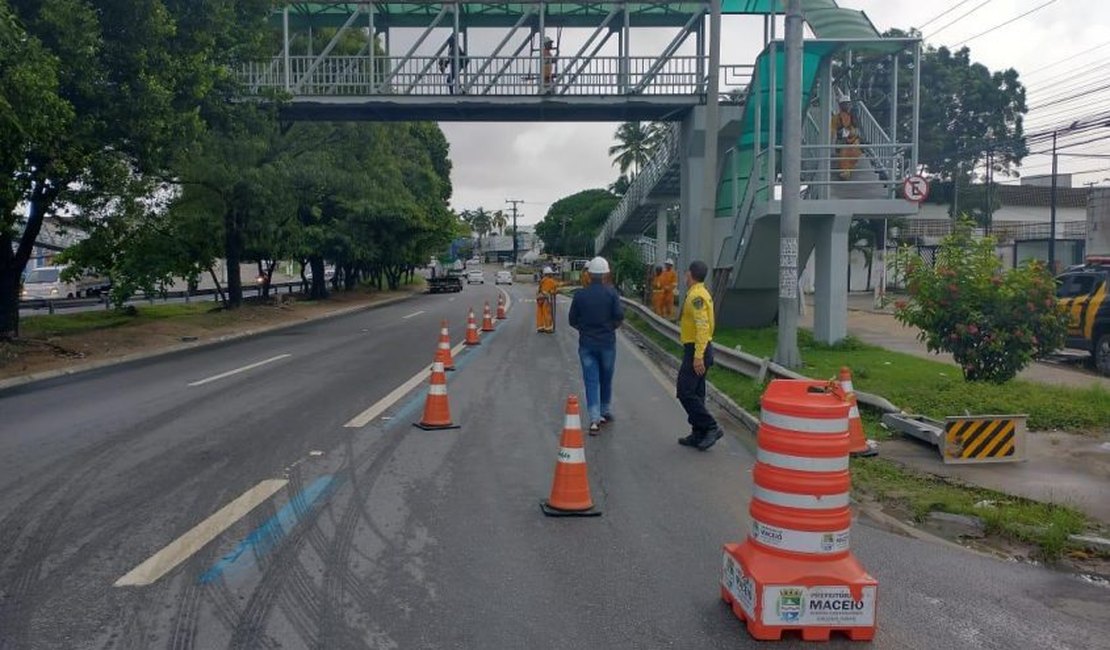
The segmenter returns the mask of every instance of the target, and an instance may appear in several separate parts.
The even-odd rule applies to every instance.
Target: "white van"
[[[31,270],[26,276],[20,298],[27,300],[40,299],[56,299],[77,298],[98,295],[109,288],[108,282],[101,278],[93,276],[83,276],[68,282],[61,278],[65,267],[49,266]]]

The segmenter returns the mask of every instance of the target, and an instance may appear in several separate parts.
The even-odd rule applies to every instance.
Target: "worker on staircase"
[[[838,146],[836,150],[836,166],[838,170],[838,175],[841,180],[850,180],[862,154],[860,146],[861,140],[858,119],[851,109],[851,99],[849,95],[838,91],[838,99],[839,109],[832,119],[832,131],[835,142]]]
[[[674,267],[674,260],[668,258],[665,262],[665,267],[661,275],[661,279],[662,291],[660,299],[660,315],[670,320],[674,320],[675,294],[678,288],[678,277]]]
[[[536,322],[537,333],[554,333],[554,312],[556,296],[559,287],[559,283],[554,277],[553,269],[548,266],[543,268],[543,276],[539,284],[536,299],[537,303]]]

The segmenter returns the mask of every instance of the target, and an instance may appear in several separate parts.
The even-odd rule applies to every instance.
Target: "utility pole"
[[[800,227],[800,194],[801,180],[802,82],[801,78],[803,35],[803,18],[800,0],[788,0],[786,4],[785,33],[785,74],[783,123],[782,182],[782,198],[781,203],[778,331],[775,361],[788,368],[801,366],[801,358],[797,342],[799,312],[798,305],[798,242]]]
[[[1055,255],[1057,203],[1058,164],[1057,143],[1057,131],[1053,131],[1053,138],[1051,172],[1050,225],[1050,238],[1048,252],[1048,265],[1050,273],[1056,274]]]
[[[512,199],[506,199],[505,202],[512,205],[513,232],[513,254],[512,258],[514,266],[518,263],[518,250],[519,234],[517,229],[518,207],[519,204],[526,203],[522,200]]]

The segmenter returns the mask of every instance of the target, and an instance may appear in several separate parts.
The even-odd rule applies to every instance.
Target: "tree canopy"
[[[590,257],[593,255],[594,240],[608,216],[620,201],[620,197],[604,189],[589,189],[563,198],[553,203],[544,218],[536,227],[536,234],[544,241],[545,251],[556,255]]]

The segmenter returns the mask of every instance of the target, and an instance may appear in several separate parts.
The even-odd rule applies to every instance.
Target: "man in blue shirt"
[[[587,410],[590,420],[589,435],[598,435],[601,425],[612,421],[611,407],[612,383],[615,368],[616,346],[615,332],[624,320],[623,308],[616,290],[604,282],[610,271],[609,264],[603,257],[596,257],[587,264],[586,270],[590,275],[590,284],[574,294],[569,313],[569,324],[579,332],[579,354],[586,391]]]

